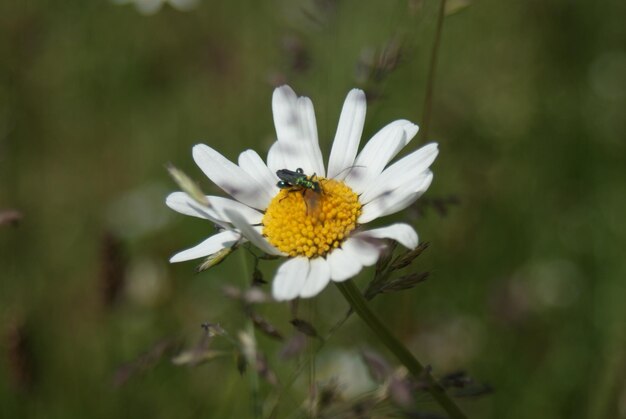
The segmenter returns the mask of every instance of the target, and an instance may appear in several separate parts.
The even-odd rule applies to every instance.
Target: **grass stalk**
[[[344,282],[335,283],[344,297],[358,315],[376,335],[380,340],[398,359],[408,370],[416,380],[424,380],[427,384],[427,390],[441,407],[448,415],[451,419],[466,419],[465,415],[448,395],[445,390],[432,376],[403,344],[394,336],[384,324],[369,308],[365,299],[357,287],[351,279]]]
[[[426,88],[426,92],[424,100],[423,111],[421,121],[421,138],[425,141],[427,141],[429,137],[430,123],[432,111],[432,105],[436,68],[438,57],[438,52],[440,47],[443,24],[445,16],[445,12],[446,0],[441,0],[438,15],[437,22],[429,66]]]

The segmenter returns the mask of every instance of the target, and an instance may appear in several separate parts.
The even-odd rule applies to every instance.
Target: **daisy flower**
[[[411,250],[418,245],[418,235],[409,224],[399,223],[380,228],[364,229],[364,225],[378,218],[401,211],[413,203],[431,184],[433,175],[429,168],[438,154],[437,144],[431,143],[388,165],[397,154],[417,134],[418,126],[406,120],[397,120],[385,126],[358,152],[366,111],[366,99],[363,91],[354,89],[348,93],[341,112],[327,167],[324,163],[319,145],[315,114],[311,100],[306,97],[298,97],[290,87],[282,86],[274,90],[272,106],[277,139],[268,152],[267,163],[253,150],[242,151],[236,165],[208,145],[200,144],[193,147],[193,158],[203,172],[234,200],[216,196],[207,196],[205,206],[183,192],[171,193],[165,201],[169,207],[183,214],[208,219],[223,229],[196,246],[174,255],[169,262],[179,262],[213,255],[247,240],[266,253],[286,258],[275,274],[272,285],[272,295],[277,300],[313,297],[322,291],[330,281],[344,281],[356,275],[365,267],[376,263],[387,239],[393,239]],[[280,183],[277,172],[285,169],[298,173],[301,179],[316,184],[316,188]]]

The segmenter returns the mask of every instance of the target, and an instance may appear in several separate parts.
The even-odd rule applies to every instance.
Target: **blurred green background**
[[[273,86],[286,82],[315,103],[323,153],[327,156],[344,96],[352,86],[366,89],[369,99],[364,140],[393,119],[406,118],[422,125],[427,78],[439,7],[438,1],[203,1],[187,12],[167,5],[153,15],[143,15],[134,6],[102,1],[3,0],[0,4],[0,210],[18,210],[24,217],[17,226],[0,225],[0,414],[3,418],[248,417],[250,413],[249,377],[239,375],[231,355],[197,367],[174,366],[169,359],[202,340],[201,322],[218,322],[233,336],[247,323],[239,304],[223,295],[225,284],[242,287],[250,280],[242,271],[243,250],[208,272],[194,274],[195,262],[168,265],[168,257],[211,234],[211,224],[177,214],[164,207],[164,196],[177,188],[163,167],[170,161],[199,181],[205,192],[220,193],[193,164],[191,146],[203,141],[233,159],[245,148],[255,148],[263,157],[274,137],[270,104]],[[418,134],[408,151],[427,141],[439,141],[441,153],[434,166],[435,181],[418,206],[383,221],[409,219],[430,247],[412,269],[430,271],[430,279],[412,290],[378,297],[371,305],[412,350],[439,375],[461,369],[495,389],[493,394],[458,401],[471,418],[626,418],[626,221],[626,105],[626,3],[622,1],[449,1],[440,45],[428,139]],[[361,364],[351,366],[360,348],[373,347],[396,363],[354,317],[335,334],[318,354],[316,375],[305,371],[293,386],[286,385],[275,417],[299,417],[310,379],[323,379],[325,368],[337,372],[348,399]],[[299,306],[300,315],[325,333],[347,307],[336,289],[329,287],[316,299]],[[258,334],[259,344],[281,383],[286,383],[299,360],[280,358],[281,343]],[[258,306],[258,310],[287,338],[295,334],[288,304]],[[259,390],[264,401],[276,394],[276,388],[262,380]],[[276,265],[264,262],[260,267],[269,281]],[[437,411],[427,397],[421,397],[420,410]],[[373,272],[370,268],[356,279],[363,286]],[[215,338],[214,347],[228,350],[228,342]]]

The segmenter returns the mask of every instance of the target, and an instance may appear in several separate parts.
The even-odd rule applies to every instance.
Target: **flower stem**
[[[421,134],[422,138],[426,141],[428,140],[432,107],[434,84],[437,62],[445,13],[446,0],[440,0],[440,5],[438,13],[437,24],[435,32],[435,36],[431,52],[431,55],[427,78],[426,91],[423,108]]]
[[[359,316],[370,328],[377,336],[385,346],[389,349],[417,380],[425,380],[428,385],[427,390],[442,408],[446,411],[450,418],[457,419],[466,419],[465,415],[448,396],[443,388],[401,342],[395,337],[391,333],[378,317],[370,310],[363,296],[352,280],[348,280],[340,283],[335,283],[344,297]]]

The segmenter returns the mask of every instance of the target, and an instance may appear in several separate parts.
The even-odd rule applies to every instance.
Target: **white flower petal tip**
[[[279,267],[272,283],[272,294],[274,299],[278,301],[287,301],[298,297],[306,283],[310,268],[310,263],[308,259],[303,257],[297,257],[288,260]]]
[[[279,95],[290,96],[296,97],[295,91],[288,85],[284,84],[275,88],[273,93],[273,97],[275,97]]]
[[[316,120],[313,104],[309,98],[303,97],[298,98],[294,91],[288,86],[282,86],[274,90],[272,101],[273,116],[278,142],[281,146],[273,151],[274,155],[279,152],[280,156],[268,156],[268,164],[273,171],[286,168],[301,168],[307,173],[316,173],[321,176],[325,174],[321,151],[319,147]]]
[[[402,158],[388,167],[367,185],[366,190],[361,194],[360,198],[361,204],[366,204],[382,195],[386,195],[398,188],[402,187],[411,190],[411,185],[415,185],[418,177],[423,176],[438,155],[438,145],[435,143],[430,143]]]
[[[234,231],[223,231],[212,236],[195,246],[191,248],[181,251],[170,258],[170,263],[176,263],[201,258],[215,253],[227,247],[231,247],[237,243],[241,239],[241,235]]]
[[[389,124],[376,133],[367,143],[357,157],[354,165],[349,171],[345,179],[352,189],[359,194],[364,192],[371,183],[384,169],[387,164],[406,146],[419,130],[418,126],[407,120],[398,120]]]
[[[418,244],[418,236],[414,229],[410,225],[403,223],[397,223],[389,226],[365,231],[357,233],[353,236],[356,238],[360,238],[366,240],[369,238],[380,239],[392,239],[398,242],[408,249],[415,249]]]
[[[393,214],[405,209],[416,201],[428,188],[432,182],[433,176],[432,171],[428,170],[417,177],[407,182],[402,186],[392,190],[380,194],[377,198],[370,201],[363,206],[362,212],[358,219],[359,224],[365,224],[383,216]]]
[[[364,92],[359,89],[354,89],[349,92],[346,98],[342,109],[329,160],[328,171],[328,177],[335,178],[346,177],[345,169],[350,168],[354,163],[364,126],[366,110],[366,98]]]

